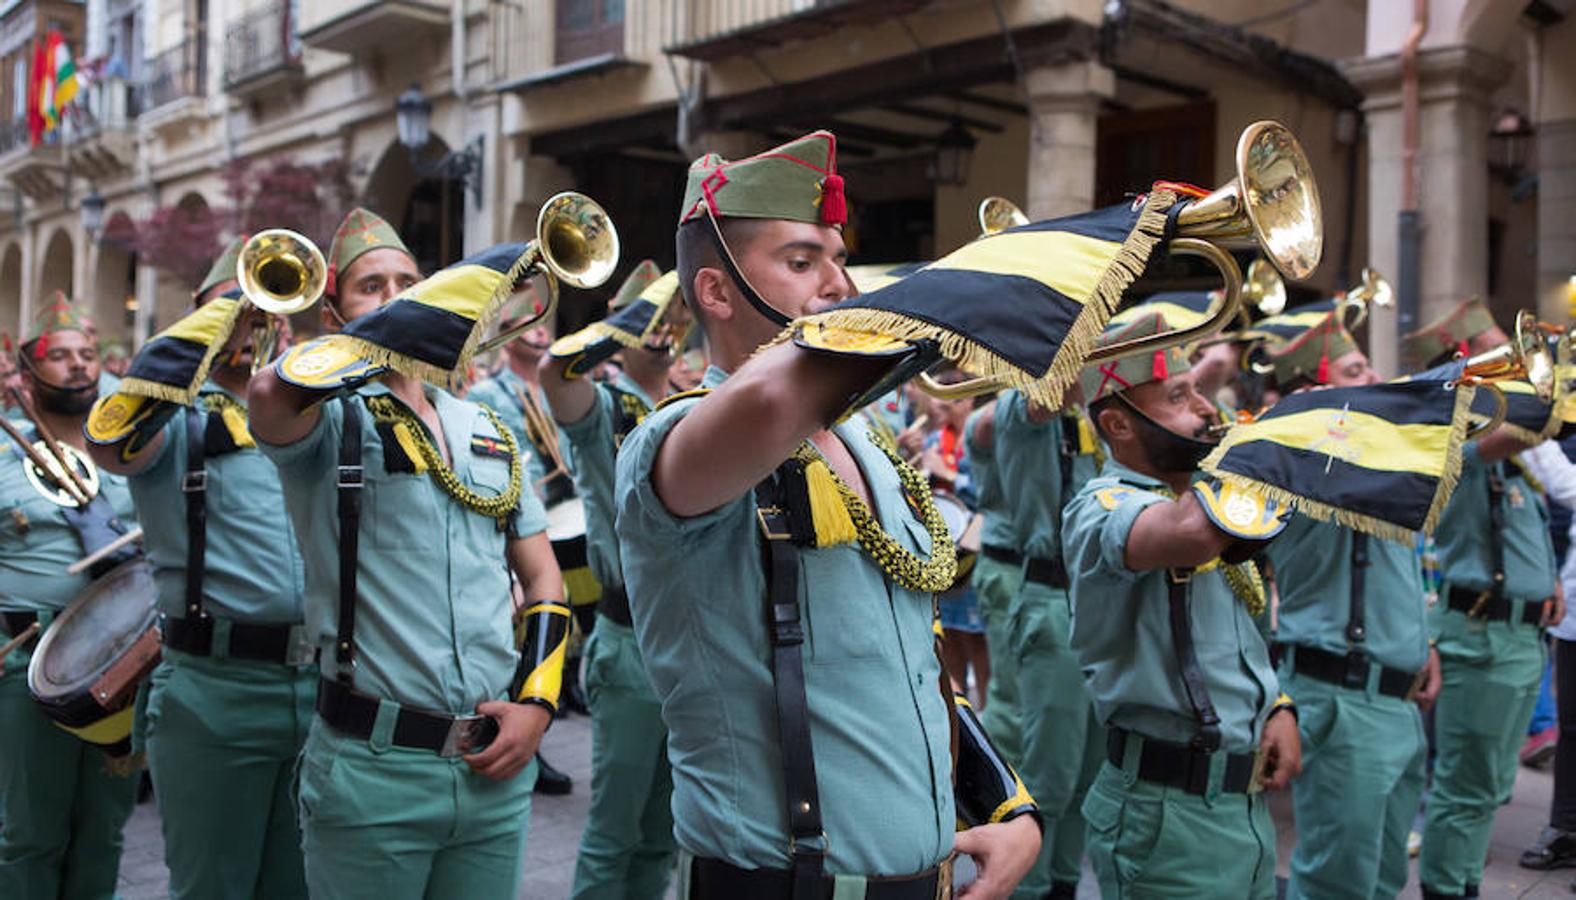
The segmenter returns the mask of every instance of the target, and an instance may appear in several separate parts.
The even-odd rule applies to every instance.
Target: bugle
[[[266,315],[253,326],[252,370],[254,374],[271,361],[278,342],[278,324],[274,317],[295,314],[310,308],[320,299],[327,286],[327,267],[322,253],[310,239],[292,230],[279,228],[265,230],[251,237],[242,247],[237,257],[237,280],[247,301]]]

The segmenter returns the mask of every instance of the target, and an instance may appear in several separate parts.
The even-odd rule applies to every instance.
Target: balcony
[[[301,19],[298,29],[300,42],[306,46],[349,54],[368,54],[423,41],[446,40],[450,26],[450,3],[431,0],[316,0],[301,4]]]
[[[133,84],[119,77],[110,77],[92,83],[65,123],[68,139],[67,144],[73,169],[91,179],[105,179],[128,172],[134,163],[136,152],[134,125],[138,112],[139,93]]]
[[[851,25],[869,24],[913,11],[928,4],[929,0],[697,0],[689,10],[687,24],[663,52],[702,61],[715,61],[826,34]]]
[[[289,0],[276,0],[261,8],[243,14],[226,32],[223,62],[223,78],[226,90],[243,97],[256,96],[294,83],[302,77],[299,42],[296,37]]]
[[[206,96],[207,41],[200,35],[196,38],[186,40],[145,61],[143,77],[137,97],[138,107],[155,128],[163,128],[196,115],[200,112],[202,99]]]
[[[36,201],[48,200],[58,196],[64,177],[65,163],[60,130],[53,131],[40,145],[31,147],[26,119],[20,117],[0,127],[0,176],[9,181],[17,190]]]

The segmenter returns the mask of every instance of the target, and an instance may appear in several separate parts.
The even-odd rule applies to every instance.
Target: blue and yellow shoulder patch
[[[813,322],[805,322],[796,326],[793,333],[793,341],[799,346],[806,349],[843,355],[874,357],[892,357],[904,355],[915,348],[911,341],[877,333],[852,330]]]
[[[504,441],[499,437],[488,435],[473,434],[471,441],[471,451],[473,455],[508,460],[512,458],[512,454]]]
[[[388,367],[369,362],[328,335],[290,348],[277,361],[277,370],[281,379],[295,386],[315,390],[333,390],[348,384],[363,382],[384,372]]]
[[[1114,511],[1120,503],[1123,497],[1134,492],[1133,488],[1120,485],[1102,489],[1096,491],[1096,499],[1105,510]]]

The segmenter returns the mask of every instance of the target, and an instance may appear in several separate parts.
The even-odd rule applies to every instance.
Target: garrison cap
[[[822,225],[843,225],[847,217],[843,180],[836,172],[835,135],[825,130],[817,131],[751,157],[730,161],[712,152],[691,163],[679,222],[680,226],[709,212],[716,217],[779,219]]]
[[[662,275],[660,267],[652,260],[648,258],[640,261],[626,278],[610,302],[610,308],[615,311],[625,308],[641,296],[642,292]]]
[[[1283,387],[1301,378],[1320,384],[1328,384],[1331,361],[1358,349],[1355,341],[1345,327],[1340,310],[1331,310],[1323,319],[1281,342],[1268,342],[1265,347],[1265,358],[1273,366],[1276,382]]]
[[[1081,383],[1086,404],[1091,404],[1100,399],[1154,381],[1162,381],[1170,377],[1190,370],[1191,366],[1184,348],[1176,346],[1090,365],[1081,372]],[[1109,324],[1095,343],[1094,350],[1129,340],[1159,334],[1180,326],[1160,310],[1150,310],[1125,322]]]
[[[1403,337],[1402,342],[1404,355],[1413,367],[1421,368],[1444,354],[1457,350],[1467,353],[1467,342],[1497,326],[1492,315],[1480,297],[1474,296],[1463,301],[1445,316]]]
[[[63,291],[57,290],[52,293],[50,302],[35,316],[22,347],[25,351],[31,345],[35,358],[42,358],[48,351],[49,335],[65,331],[76,331],[90,337],[94,332],[93,323],[77,304],[66,296]]]
[[[378,215],[362,207],[358,207],[348,213],[334,234],[327,253],[328,273],[326,293],[337,297],[337,278],[360,256],[375,249],[392,248],[403,252],[414,260],[414,256],[389,223]]]
[[[230,241],[216,259],[193,293],[193,299],[198,298],[205,292],[227,281],[237,280],[237,266],[240,252],[249,235],[241,234]]]

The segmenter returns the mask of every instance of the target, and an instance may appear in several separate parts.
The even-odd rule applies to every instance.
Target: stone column
[[[1115,76],[1111,70],[1093,61],[1038,66],[1028,71],[1025,78],[1030,122],[1026,211],[1031,219],[1044,219],[1086,211],[1094,206],[1097,123],[1101,102],[1115,94]]]
[[[1538,311],[1541,319],[1564,324],[1571,316],[1569,299],[1572,288],[1571,278],[1576,277],[1576,119],[1541,122],[1537,127],[1538,143],[1538,232],[1537,265]]]
[[[1472,47],[1451,46],[1422,51],[1418,58],[1419,95],[1418,204],[1421,235],[1421,283],[1417,326],[1430,322],[1470,295],[1488,293],[1488,171],[1486,159],[1490,92],[1509,76],[1510,63]],[[1392,280],[1398,277],[1397,216],[1402,204],[1403,160],[1403,123],[1400,58],[1395,54],[1346,62],[1345,73],[1364,92],[1369,148],[1368,263]],[[1397,317],[1380,311],[1369,318],[1370,354],[1380,372],[1389,375],[1399,372]]]

